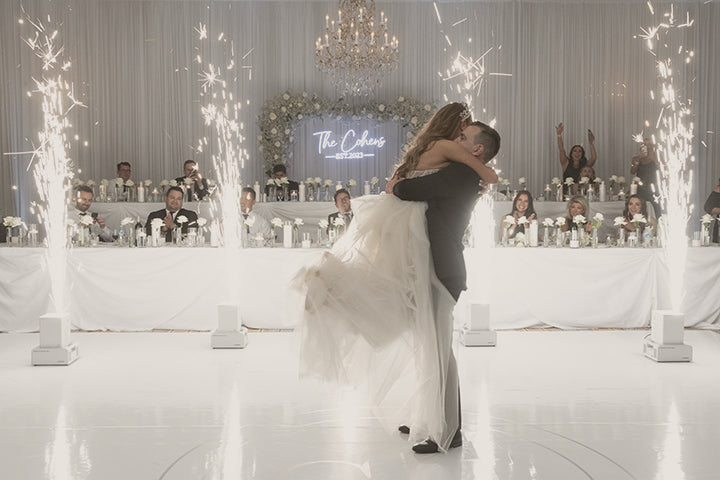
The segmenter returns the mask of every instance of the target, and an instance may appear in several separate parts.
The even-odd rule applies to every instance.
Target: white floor
[[[417,456],[399,433],[386,431],[356,395],[330,395],[310,383],[298,383],[293,333],[252,333],[246,350],[212,351],[207,333],[74,333],[82,357],[70,367],[30,367],[30,351],[37,343],[37,334],[0,334],[0,480],[69,479],[134,480],[225,479],[476,479],[715,480],[720,478],[720,334],[708,331],[687,331],[686,342],[695,348],[692,364],[657,364],[641,356],[641,343],[646,331],[500,331],[497,348],[456,348],[461,370],[464,445],[448,454]]]

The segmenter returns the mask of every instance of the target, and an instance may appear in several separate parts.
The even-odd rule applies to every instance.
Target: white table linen
[[[227,263],[223,250],[214,248],[143,248],[96,247],[71,249],[69,257],[70,317],[74,327],[88,330],[215,329],[217,324],[217,304],[227,301],[238,302],[245,325],[257,328],[290,328],[295,325],[299,312],[290,309],[288,283],[300,267],[317,260],[323,249],[248,249],[240,251],[232,266],[237,282],[234,296],[227,298],[223,293],[227,283],[221,272]],[[615,249],[495,248],[488,259],[479,258],[469,249],[466,255],[469,270],[490,277],[489,297],[492,327],[497,329],[551,326],[562,328],[630,328],[648,326],[653,308],[670,308],[667,290],[667,271],[663,251],[658,249]],[[47,312],[49,304],[49,282],[45,266],[43,249],[1,247],[0,252],[0,331],[32,331],[38,329],[38,317]],[[720,327],[720,247],[689,248],[686,279],[687,291],[682,309],[687,326]],[[456,326],[465,324],[467,299],[480,298],[472,289],[462,295],[455,310]]]

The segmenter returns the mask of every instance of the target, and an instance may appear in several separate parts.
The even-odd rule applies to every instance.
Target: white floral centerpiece
[[[556,225],[559,229],[560,228],[566,224],[566,220],[565,217],[557,217],[556,220]]]
[[[258,137],[259,148],[263,156],[263,166],[269,177],[274,165],[292,159],[293,154],[291,145],[294,141],[293,133],[299,122],[306,118],[325,116],[331,118],[369,118],[380,122],[391,120],[401,122],[403,127],[409,128],[408,134],[412,139],[433,114],[433,106],[411,98],[400,97],[394,102],[380,102],[363,105],[351,105],[342,98],[335,100],[324,98],[316,94],[285,92],[269,100],[263,106],[258,121],[261,133]]]
[[[524,177],[520,177],[518,180],[519,185],[521,190],[527,190],[527,185],[526,178]]]
[[[171,179],[173,180],[169,180],[168,183],[169,186],[172,187],[178,186],[178,183],[176,179]]]
[[[566,186],[567,185],[569,187],[573,186],[575,183],[574,179],[571,177],[567,177],[564,182]]]
[[[626,185],[626,181],[624,176],[620,176],[616,178],[619,185],[620,190],[623,191],[624,191]]]
[[[130,217],[124,217],[121,221],[121,227],[125,227],[123,226],[134,224],[134,219]]]
[[[624,227],[626,224],[627,226],[627,220],[622,216],[618,216],[614,218],[614,226],[617,227]]]
[[[3,224],[5,227],[12,228],[18,227],[22,225],[22,221],[21,217],[9,216],[7,216],[3,218]]]
[[[593,183],[596,185],[600,185],[602,183],[602,179],[600,177],[596,177],[593,179]]]
[[[529,220],[523,215],[517,219],[517,224],[523,226],[529,224]]]
[[[356,180],[352,179],[350,179],[346,182],[345,186],[346,190],[351,191],[352,191],[352,187],[353,187],[357,184]]]
[[[147,188],[149,188],[152,184],[153,183],[151,179],[147,179],[143,181],[144,186]]]
[[[94,180],[90,179],[85,183],[88,186],[92,187],[96,185],[96,182]]]
[[[125,186],[131,187],[135,186],[135,183],[130,179],[128,179],[126,183],[125,181]]]
[[[576,224],[579,230],[582,230],[587,221],[586,217],[583,215],[575,215],[573,218],[573,223]]]
[[[604,215],[599,212],[594,215],[593,220],[593,225],[592,225],[595,230],[599,229],[602,224],[604,219]]]
[[[282,220],[278,217],[274,217],[271,221],[271,230],[274,238],[276,234],[276,228],[282,228],[283,224]]]
[[[708,226],[712,223],[714,219],[712,215],[706,213],[706,214],[703,215],[700,220],[702,225],[704,226]]]
[[[543,221],[543,226],[547,227],[549,228],[554,226],[554,221],[550,218],[545,218]]]
[[[304,225],[304,220],[301,218],[295,218],[294,221],[293,225],[293,229],[296,233],[300,231],[299,230],[300,226]]]
[[[647,222],[646,218],[640,213],[636,214],[634,214],[632,219],[631,220],[637,230],[640,226],[646,224]]]
[[[514,236],[514,241],[515,247],[526,247],[527,245],[527,238],[525,234],[523,233],[517,233],[515,237]]]

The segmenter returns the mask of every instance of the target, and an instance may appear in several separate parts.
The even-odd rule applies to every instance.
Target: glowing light
[[[688,14],[684,24],[677,23],[672,5],[670,11],[663,14],[664,21],[655,26],[642,29],[646,33],[658,38],[657,47],[650,43],[650,53],[655,57],[660,85],[660,112],[656,123],[658,142],[653,135],[652,140],[656,143],[659,163],[657,193],[657,199],[664,210],[660,222],[660,233],[669,270],[671,300],[672,308],[679,311],[684,293],[684,278],[688,239],[686,234],[687,224],[693,208],[690,199],[692,187],[692,172],[687,165],[695,160],[692,154],[693,125],[689,99],[683,100],[675,85],[673,74],[673,60],[678,60],[682,66],[682,47],[676,51],[670,47],[672,34],[681,28],[691,27],[693,23]],[[652,5],[648,2],[651,13],[655,14]]]

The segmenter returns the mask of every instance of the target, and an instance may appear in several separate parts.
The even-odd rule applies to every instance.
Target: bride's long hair
[[[407,149],[402,162],[396,168],[392,178],[401,178],[406,177],[409,172],[415,169],[419,161],[420,156],[435,142],[442,139],[454,140],[460,135],[463,123],[468,124],[472,122],[468,107],[465,103],[454,102],[447,105],[438,110],[422,129]]]

